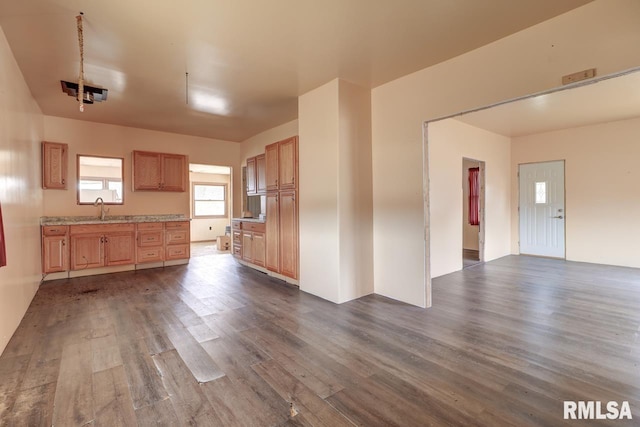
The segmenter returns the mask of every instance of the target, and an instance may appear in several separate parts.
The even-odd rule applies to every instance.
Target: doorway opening
[[[189,167],[191,218],[190,234],[191,238],[191,257],[214,255],[224,253],[230,254],[231,241],[230,237],[232,201],[232,167],[224,166],[191,163]]]
[[[462,234],[463,238],[462,247],[462,260],[463,268],[467,268],[480,263],[484,262],[484,228],[485,180],[484,176],[485,170],[485,162],[474,159],[462,158],[462,183],[463,193]]]

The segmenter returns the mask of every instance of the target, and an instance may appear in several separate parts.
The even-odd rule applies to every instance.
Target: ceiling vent
[[[83,102],[85,104],[92,104],[96,102],[106,101],[107,99],[108,90],[106,89],[100,88],[84,85]],[[61,81],[61,85],[63,92],[67,93],[68,95],[78,99],[78,84],[76,83],[65,81]]]

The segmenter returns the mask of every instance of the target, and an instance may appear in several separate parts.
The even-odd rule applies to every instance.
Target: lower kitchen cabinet
[[[42,271],[47,274],[112,266],[119,266],[188,259],[190,255],[190,221],[172,221],[167,222],[133,223],[111,223],[53,226],[42,226]]]
[[[68,240],[68,226],[46,226],[42,228],[42,267],[44,273],[63,272],[69,270],[69,252],[67,244]]]

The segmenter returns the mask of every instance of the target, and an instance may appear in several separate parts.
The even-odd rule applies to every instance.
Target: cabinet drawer
[[[170,229],[173,230],[189,230],[190,226],[190,222],[185,222],[179,221],[181,222],[167,222],[165,223],[165,227],[168,231]]]
[[[242,225],[242,230],[254,231],[263,232],[265,231],[265,223],[247,222],[243,222]]]
[[[138,223],[137,225],[137,229],[140,230],[161,230],[165,227],[163,222],[153,222],[151,223]]]
[[[43,235],[46,236],[55,236],[66,235],[68,230],[68,226],[44,226],[42,227]]]
[[[166,233],[166,244],[169,245],[182,244],[189,243],[189,235],[188,231],[180,230],[168,230]]]
[[[235,230],[240,230],[242,228],[242,224],[241,221],[237,221],[235,220],[233,221],[232,222],[232,228]]]
[[[163,257],[164,251],[162,246],[157,246],[159,247],[138,248],[136,252],[136,262],[140,263],[163,261]]]
[[[150,231],[138,232],[137,243],[138,247],[146,247],[162,245],[163,241],[163,231],[161,230],[159,231]]]
[[[240,231],[233,231],[233,244],[236,245],[241,245],[242,243],[242,235],[241,237],[242,232]]]
[[[242,258],[242,247],[238,245],[234,244],[233,247],[233,255],[238,258]]]
[[[189,245],[185,244],[186,245],[175,245],[167,246],[165,254],[165,260],[169,260],[184,259],[189,258],[190,254]]]
[[[100,233],[119,232],[135,231],[135,223],[117,223],[115,224],[97,224],[75,225],[69,226],[70,234],[96,233]]]

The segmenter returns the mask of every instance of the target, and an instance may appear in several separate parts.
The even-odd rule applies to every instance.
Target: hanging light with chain
[[[78,37],[80,56],[80,63],[78,85],[78,91],[79,111],[82,112],[84,111],[84,51],[83,28],[83,24],[82,20],[83,12],[79,12],[81,13],[76,17],[77,21],[77,27]]]

